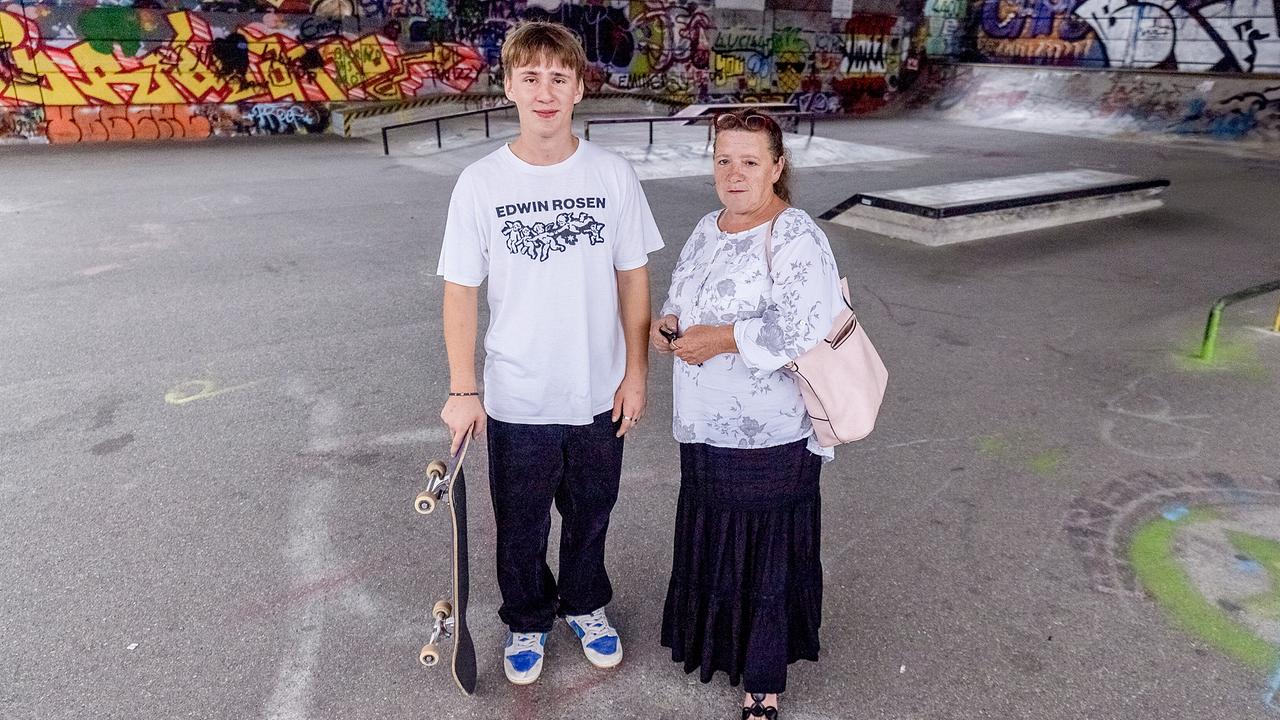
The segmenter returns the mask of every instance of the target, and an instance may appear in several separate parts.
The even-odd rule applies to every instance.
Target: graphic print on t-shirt
[[[546,261],[552,251],[561,252],[585,239],[592,245],[604,243],[602,232],[605,226],[588,212],[560,212],[554,222],[535,222],[528,224],[520,220],[507,220],[502,229],[508,250],[513,254],[524,255],[540,262]],[[497,206],[495,210],[499,219],[529,213],[538,213],[589,208],[606,208],[605,197],[573,197],[564,199],[544,200]]]
[[[586,212],[576,214],[560,213],[554,223],[537,222],[528,227],[519,221],[507,221],[502,230],[509,251],[514,254],[522,254],[541,262],[547,260],[551,251],[562,252],[569,246],[578,244],[582,239],[588,240],[591,246],[605,242],[601,232],[605,226]]]

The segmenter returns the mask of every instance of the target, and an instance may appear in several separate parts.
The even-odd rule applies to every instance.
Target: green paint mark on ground
[[[137,12],[131,8],[113,7],[98,7],[83,12],[78,21],[78,28],[81,35],[93,49],[100,53],[108,55],[112,53],[114,46],[118,44],[126,56],[135,56],[141,47],[142,31]]]
[[[1236,531],[1228,531],[1227,536],[1237,551],[1257,562],[1267,573],[1271,586],[1269,592],[1244,599],[1242,605],[1251,612],[1269,619],[1280,619],[1280,544],[1272,540]]]
[[[1176,353],[1171,354],[1172,361],[1179,370],[1184,372],[1236,374],[1253,380],[1265,380],[1270,378],[1272,372],[1259,356],[1256,345],[1250,342],[1250,333],[1246,328],[1238,327],[1233,329],[1234,339],[1229,340],[1223,337],[1223,332],[1219,333],[1213,361],[1204,361],[1200,356],[1201,339],[1197,339],[1188,343],[1194,349],[1188,354]]]
[[[1051,447],[1045,450],[1038,449],[1044,445],[1038,438],[1024,435],[1011,437],[1000,435],[979,436],[977,443],[979,454],[990,459],[1022,467],[1039,476],[1048,476],[1058,472],[1067,456],[1066,448],[1059,447]]]
[[[1006,458],[1010,453],[1009,443],[1002,437],[997,435],[990,436],[983,436],[978,438],[978,449],[980,453],[986,456],[998,459]]]
[[[1041,476],[1046,476],[1056,473],[1066,456],[1066,451],[1062,448],[1053,448],[1033,456],[1028,462],[1029,469],[1034,473]]]
[[[1172,554],[1174,536],[1178,527],[1212,518],[1213,514],[1197,509],[1176,521],[1158,518],[1141,527],[1135,534],[1130,547],[1130,560],[1140,581],[1150,594],[1171,614],[1178,625],[1195,634],[1228,655],[1261,672],[1268,672],[1276,666],[1280,653],[1246,627],[1233,621],[1219,608],[1205,600],[1195,588],[1190,578]]]

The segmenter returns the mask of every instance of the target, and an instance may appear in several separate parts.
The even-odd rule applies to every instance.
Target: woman
[[[780,368],[824,339],[843,304],[835,261],[824,233],[806,212],[789,206],[788,170],[780,126],[770,117],[749,111],[721,114],[715,122],[714,171],[716,191],[724,207],[702,218],[682,251],[662,313],[651,329],[651,342],[659,352],[674,353],[674,436],[681,445],[681,488],[678,501],[673,566],[663,617],[662,642],[688,673],[699,668],[701,682],[709,682],[716,671],[726,671],[732,685],[744,684],[743,717],[777,718],[777,695],[785,690],[787,666],[798,659],[817,660],[821,602],[819,471],[832,452],[816,444],[796,381]]]

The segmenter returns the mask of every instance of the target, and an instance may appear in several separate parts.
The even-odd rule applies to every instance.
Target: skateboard
[[[441,655],[438,641],[452,638],[451,668],[454,680],[465,695],[474,694],[477,677],[476,653],[466,619],[469,590],[469,557],[468,553],[465,479],[463,465],[471,439],[469,434],[453,461],[451,470],[442,460],[433,460],[427,467],[428,487],[415,498],[415,509],[422,514],[431,514],[442,500],[448,503],[452,528],[452,602],[443,600],[437,602],[431,610],[431,634],[428,643],[421,649],[419,658],[424,666],[433,667],[439,662]]]

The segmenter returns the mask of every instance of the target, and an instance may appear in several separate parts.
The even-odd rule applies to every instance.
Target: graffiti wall
[[[914,112],[933,114],[944,119],[982,126],[1063,134],[1120,137],[1158,136],[1164,141],[1211,139],[1237,141],[1280,142],[1280,79],[1258,80],[1238,74],[1219,78],[1131,70],[1098,72],[1075,69],[964,64],[932,67],[919,82],[905,105]]]
[[[948,0],[930,0],[925,12],[931,28],[929,51],[935,54],[961,55],[969,42],[977,57],[985,61],[1093,67],[1152,69],[1192,72],[1280,73],[1280,37],[1275,0],[1159,0],[1139,2],[1131,0],[979,0],[969,7],[971,35],[962,36],[958,48],[948,33],[947,12],[937,12],[937,7],[948,7]]]
[[[656,95],[681,101],[788,100],[815,112],[868,112],[882,107],[897,89],[912,26],[896,15],[862,14],[838,21],[825,12],[717,13],[707,0],[614,0],[584,4],[489,0],[136,0],[47,1],[0,4],[0,139],[52,143],[318,132],[326,129],[334,103],[390,101],[445,94],[501,92],[499,50],[509,28],[526,19],[551,19],[567,25],[581,37],[589,59],[588,90]]]

